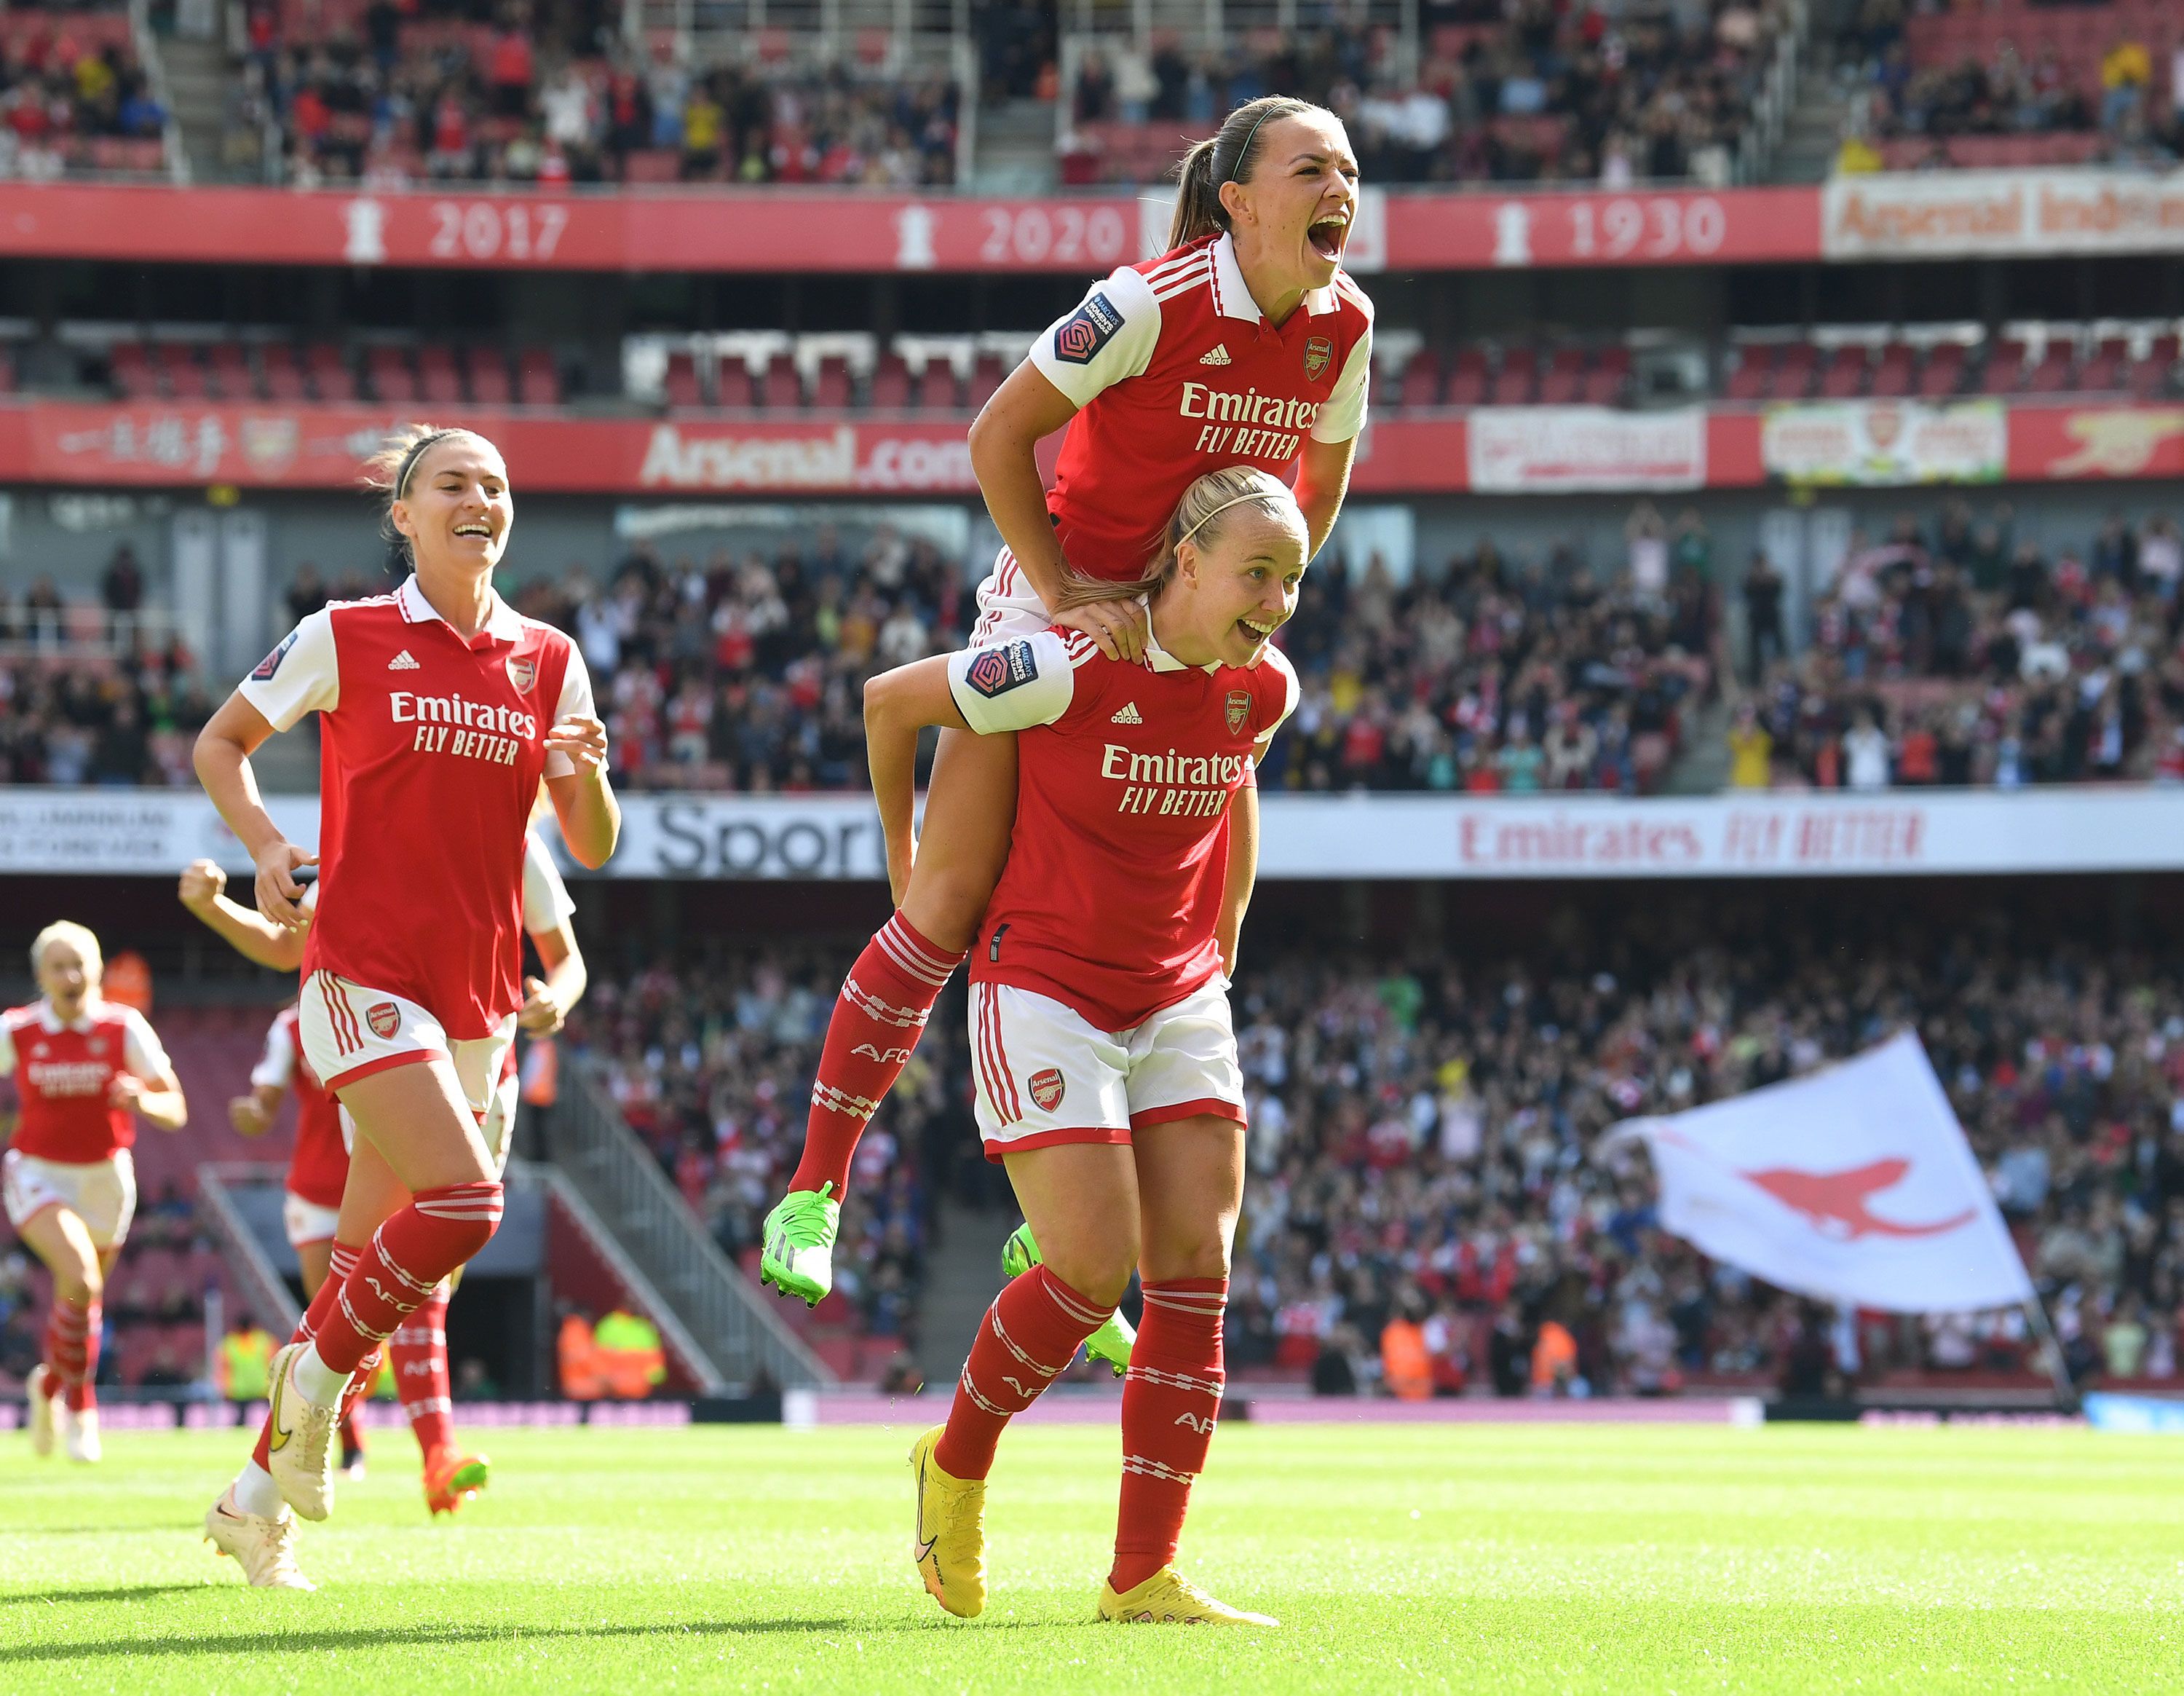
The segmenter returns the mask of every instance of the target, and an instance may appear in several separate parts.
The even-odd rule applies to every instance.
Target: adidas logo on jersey
[[[405,648],[388,662],[387,670],[392,671],[403,671],[421,669],[421,664]]]
[[[1227,366],[1234,362],[1224,343],[1218,344],[1210,352],[1201,356],[1199,364],[1206,366]]]
[[[1144,721],[1139,710],[1134,701],[1127,704],[1112,716],[1111,722],[1117,725],[1134,726],[1142,725]]]

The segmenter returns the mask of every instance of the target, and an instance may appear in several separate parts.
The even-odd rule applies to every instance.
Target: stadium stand
[[[138,55],[127,9],[44,9],[34,8],[0,11],[0,176],[36,179],[68,174],[152,174],[166,168],[168,115]]]

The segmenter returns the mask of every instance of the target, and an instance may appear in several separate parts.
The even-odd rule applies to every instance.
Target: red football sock
[[[436,1448],[452,1442],[454,1435],[451,1415],[451,1389],[445,1333],[445,1319],[451,1292],[443,1280],[390,1338],[396,1391],[423,1453],[429,1458]]]
[[[314,1295],[290,1342],[310,1341],[324,1329],[330,1315],[335,1312],[343,1283],[354,1269],[361,1252],[360,1247],[335,1240],[330,1249],[328,1273]],[[251,1458],[261,1470],[270,1470],[270,1423],[263,1422]]]
[[[1225,1279],[1190,1279],[1144,1285],[1144,1312],[1124,1385],[1121,1416],[1123,1453],[1116,1554],[1108,1583],[1117,1595],[1143,1582],[1175,1558],[1193,1481],[1206,1461],[1224,1381],[1222,1330],[1227,1290]]]
[[[964,955],[946,953],[927,940],[898,912],[875,934],[848,974],[833,1013],[815,1078],[804,1153],[788,1186],[791,1191],[816,1191],[831,1181],[837,1201],[843,1196],[857,1143],[874,1112],[897,1080],[927,1023],[933,1004]]]
[[[366,1449],[362,1427],[354,1419],[353,1412],[345,1408],[338,1425],[338,1434],[344,1455],[363,1456]]]
[[[502,1213],[503,1186],[499,1180],[488,1180],[413,1191],[413,1200],[380,1225],[354,1272],[343,1280],[334,1314],[313,1341],[320,1360],[332,1371],[353,1373],[432,1292],[443,1278],[475,1256],[490,1239]]]
[[[966,1361],[944,1432],[932,1454],[939,1469],[959,1479],[983,1479],[990,1470],[1000,1436],[1011,1417],[1028,1406],[1072,1358],[1080,1346],[1114,1311],[1092,1303],[1040,1264],[1009,1281],[989,1308]]]
[[[97,1405],[92,1386],[99,1351],[102,1319],[100,1303],[95,1298],[81,1303],[72,1302],[56,1292],[53,1297],[45,1343],[45,1363],[60,1385],[68,1408],[79,1413]]]

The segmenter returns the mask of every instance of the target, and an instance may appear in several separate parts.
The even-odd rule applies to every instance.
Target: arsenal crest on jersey
[[[382,1001],[373,1005],[366,1011],[366,1022],[372,1032],[383,1040],[392,1039],[400,1026],[400,1014],[398,1007],[393,1001]]]
[[[1334,350],[1332,338],[1316,336],[1308,338],[1306,343],[1303,358],[1304,371],[1308,381],[1317,381],[1323,375],[1331,361]]]
[[[1028,1088],[1035,1102],[1042,1112],[1051,1113],[1063,1099],[1066,1091],[1066,1081],[1060,1069],[1050,1068],[1032,1075],[1028,1080]]]
[[[1225,716],[1228,730],[1232,735],[1241,731],[1249,716],[1251,700],[1247,690],[1234,689],[1228,693],[1225,702]]]
[[[519,693],[529,693],[536,683],[536,657],[527,655],[511,655],[506,661],[506,672],[510,680]]]

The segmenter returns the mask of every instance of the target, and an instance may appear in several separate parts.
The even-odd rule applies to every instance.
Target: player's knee
[[[1211,1224],[1202,1231],[1186,1231],[1145,1246],[1143,1273],[1148,1283],[1190,1279],[1224,1279],[1228,1276],[1230,1264],[1230,1234],[1216,1224]]]
[[[103,1280],[100,1269],[94,1264],[87,1266],[81,1264],[55,1271],[54,1280],[56,1292],[64,1299],[79,1305],[98,1301],[103,1298]]]
[[[504,1185],[497,1180],[485,1180],[418,1192],[414,1201],[419,1213],[435,1221],[438,1227],[437,1247],[449,1269],[465,1264],[485,1247],[499,1225],[503,1211]]]
[[[1111,1240],[1072,1246],[1062,1253],[1047,1252],[1045,1263],[1051,1273],[1087,1301],[1105,1308],[1117,1305],[1127,1289],[1138,1258],[1135,1241]]]
[[[967,952],[975,940],[978,928],[991,899],[995,879],[984,875],[983,868],[954,868],[937,871],[922,880],[915,879],[902,911],[908,922],[935,947],[950,953]]]

